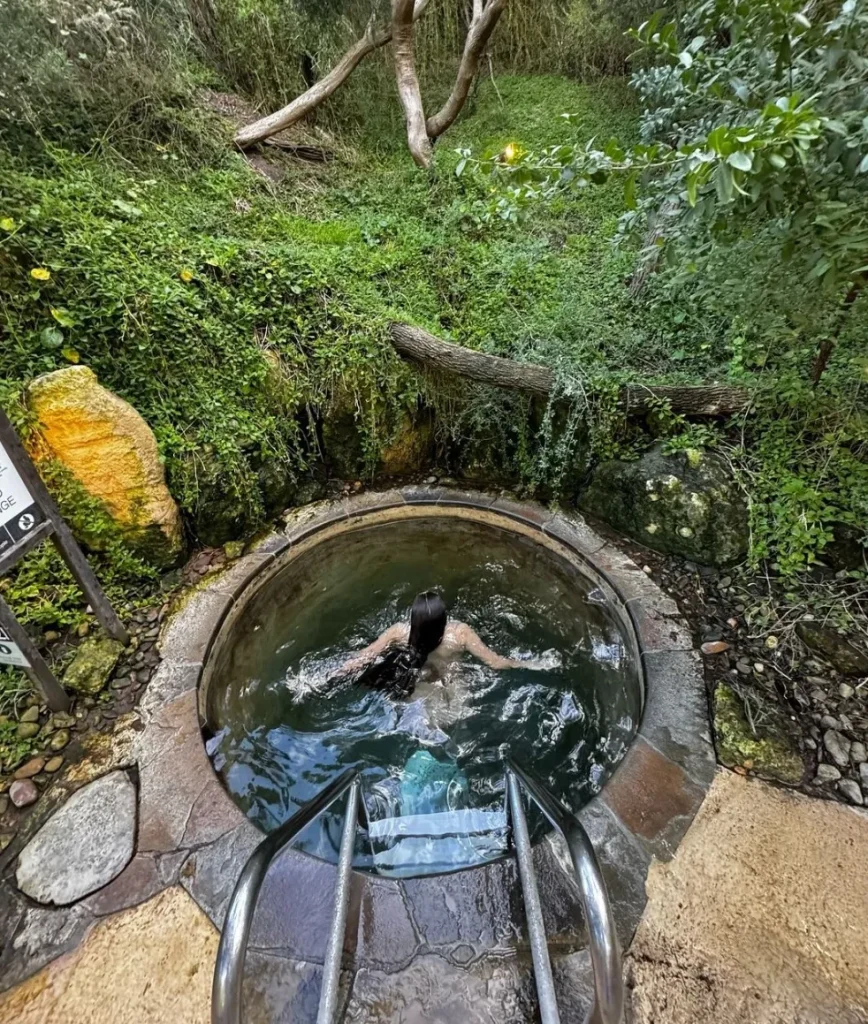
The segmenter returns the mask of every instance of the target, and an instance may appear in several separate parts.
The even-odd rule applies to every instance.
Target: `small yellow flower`
[[[10,218],[4,218],[0,220],[0,227],[3,231],[11,233],[15,230],[16,225],[14,219]]]
[[[181,280],[185,283],[188,283],[192,281],[194,276],[193,271],[187,268],[181,270],[179,275]]]
[[[49,281],[51,274],[47,268],[37,267],[32,269],[30,273],[32,278],[39,281]]]

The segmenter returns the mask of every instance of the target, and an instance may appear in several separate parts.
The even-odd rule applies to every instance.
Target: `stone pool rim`
[[[375,491],[289,510],[285,527],[259,540],[226,571],[196,588],[167,622],[161,638],[161,679],[152,681],[145,700],[146,730],[157,726],[161,707],[189,693],[189,713],[197,716],[196,728],[202,727],[201,685],[213,647],[239,610],[252,583],[278,569],[279,558],[293,546],[339,523],[409,506],[463,507],[511,522],[566,547],[610,586],[620,599],[633,626],[638,646],[638,663],[645,690],[643,713],[635,738],[599,794],[577,813],[593,842],[609,889],[622,943],[628,945],[645,905],[644,881],[652,859],[669,861],[701,804],[716,770],[709,729],[707,702],[700,660],[676,604],[619,548],[596,533],[580,515],[482,492],[441,487],[410,486],[383,491]],[[243,836],[237,852],[250,851],[263,835],[220,784],[209,787],[207,815],[221,834]],[[538,869],[554,872],[567,900],[577,896],[560,837],[552,832],[537,845],[534,860],[546,863]],[[389,885],[438,890],[444,875],[394,880],[354,870],[354,885],[363,890],[360,899]],[[499,871],[507,857],[456,872],[470,885],[483,884],[468,877]],[[336,866],[292,850],[289,863],[317,862],[317,874],[330,878]],[[197,897],[219,926],[226,905],[200,891]],[[204,761],[216,781],[202,741],[192,771],[201,779]],[[316,950],[298,948],[292,956],[317,961]],[[151,807],[149,818],[160,817],[160,807]],[[237,876],[244,862],[231,865]]]

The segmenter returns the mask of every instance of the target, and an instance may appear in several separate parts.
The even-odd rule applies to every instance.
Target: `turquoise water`
[[[359,834],[356,866],[396,874],[454,870],[503,853],[504,759],[508,754],[534,771],[574,810],[600,790],[634,735],[642,706],[633,648],[623,635],[618,616],[603,588],[539,545],[500,528],[454,519],[423,518],[361,529],[318,545],[268,582],[242,610],[209,689],[209,753],[228,790],[254,822],[269,831],[348,765],[362,770],[364,800],[377,834],[374,843]],[[499,653],[542,661],[546,671],[525,668],[496,672],[466,657],[441,684],[423,684],[405,701],[350,684],[329,685],[328,681],[347,654],[368,644],[390,625],[405,618],[416,592],[437,588],[455,617],[468,623]],[[340,839],[340,814],[331,814],[310,826],[295,845],[316,855],[335,861]],[[545,827],[538,818],[531,822],[538,837]],[[441,832],[449,839],[429,841]]]

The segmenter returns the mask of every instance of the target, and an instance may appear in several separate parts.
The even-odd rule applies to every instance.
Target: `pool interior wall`
[[[415,591],[439,586],[456,616],[470,620],[486,641],[510,654],[559,654],[562,663],[544,676],[524,670],[504,674],[500,681],[471,676],[476,688],[460,721],[441,730],[450,735],[452,753],[472,793],[468,805],[491,813],[503,805],[503,758],[508,752],[546,779],[575,811],[600,789],[624,754],[638,726],[644,696],[636,635],[622,602],[601,573],[559,541],[496,514],[479,510],[420,507],[371,513],[298,541],[243,593],[221,631],[209,661],[201,694],[215,764],[234,799],[262,829],[274,828],[345,765],[359,766],[367,780],[367,801],[380,808],[389,802],[389,779],[421,750],[448,764],[451,756],[411,727],[402,729],[407,710],[389,718],[389,700],[384,695],[349,691],[317,699],[297,697],[314,675],[322,680],[341,653],[363,645],[405,613]],[[334,861],[341,827],[336,813],[300,837],[303,850]],[[475,841],[462,863],[445,864],[435,857],[416,873],[451,870],[499,855],[497,844]],[[371,847],[360,837],[356,867],[372,868]],[[511,706],[519,712],[499,722],[497,710]],[[474,696],[485,691],[489,699],[474,707]],[[537,839],[545,829],[540,819],[533,822]]]

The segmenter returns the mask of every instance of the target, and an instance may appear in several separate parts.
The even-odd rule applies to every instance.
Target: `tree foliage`
[[[623,229],[643,229],[647,212],[669,205],[660,242],[701,224],[711,238],[735,237],[762,224],[771,226],[786,259],[799,247],[808,246],[810,276],[847,292],[868,273],[868,12],[858,0],[832,8],[786,0],[758,4],[743,0],[705,0],[677,25],[656,15],[630,34],[656,59],[654,65],[635,74],[633,82],[644,104],[643,141],[627,148],[614,139],[602,146],[597,138],[582,146],[563,145],[485,165],[507,179],[503,193],[494,201],[497,214],[510,219],[532,201],[602,181],[615,172],[625,176],[627,212]]]

